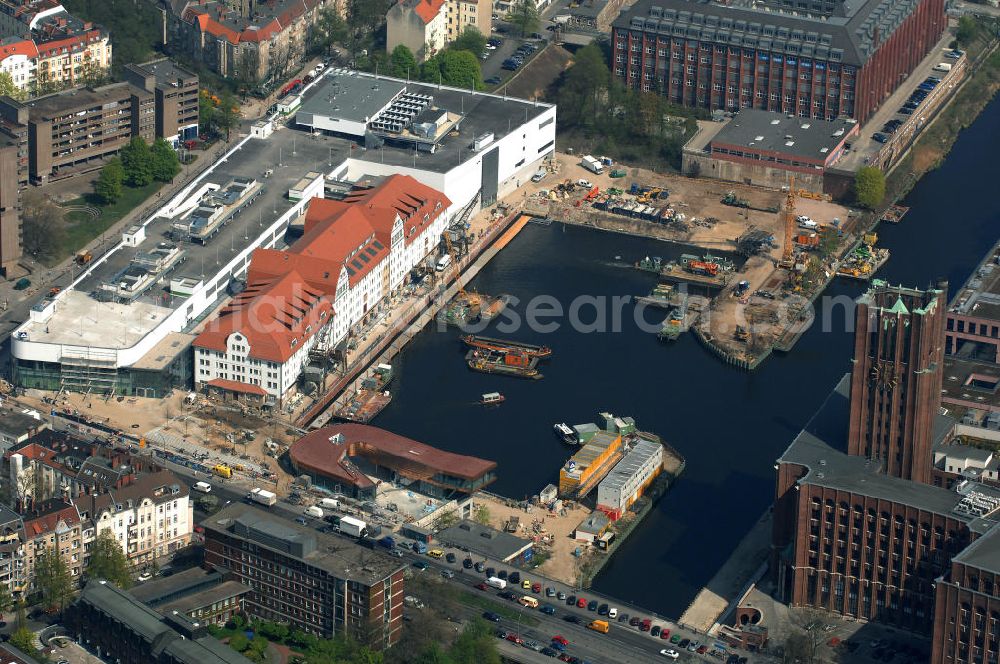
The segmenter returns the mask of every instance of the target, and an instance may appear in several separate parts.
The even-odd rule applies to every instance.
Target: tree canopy
[[[859,205],[869,209],[875,209],[882,201],[885,194],[885,177],[880,169],[869,166],[862,166],[856,174],[854,186],[856,199]]]
[[[152,155],[149,146],[141,136],[134,136],[126,146],[121,150],[120,155],[124,173],[124,182],[133,187],[141,187],[150,184],[153,180]]]
[[[482,77],[479,59],[469,51],[448,49],[433,56],[424,63],[421,70],[421,80],[428,82],[441,83],[457,87],[481,89],[482,85]]]
[[[26,97],[26,93],[15,86],[11,74],[3,70],[0,74],[0,95],[8,96],[17,100],[24,100]]]
[[[162,39],[161,27],[163,19],[159,9],[153,3],[130,0],[65,0],[61,2],[68,12],[83,19],[92,21],[105,27],[113,37],[114,53],[112,71],[117,75],[126,64],[146,62],[156,56],[156,48]]]
[[[400,44],[395,47],[390,56],[391,75],[398,78],[412,78],[417,76],[419,72],[418,64],[414,55],[410,49],[404,44]]]
[[[465,28],[457,39],[451,44],[449,48],[455,50],[463,50],[468,51],[477,57],[486,49],[487,39],[475,26],[470,25]]]
[[[86,568],[86,574],[89,579],[104,579],[123,589],[128,589],[133,583],[131,566],[120,544],[111,529],[105,529],[94,540],[90,554],[90,558]]]
[[[514,26],[518,34],[523,37],[537,31],[540,24],[540,17],[539,12],[535,4],[532,0],[519,0],[511,9],[507,17],[508,22]]]
[[[169,182],[179,173],[181,168],[179,159],[176,152],[170,143],[161,137],[156,139],[151,148],[152,170],[155,179],[162,182]]]
[[[234,96],[226,90],[223,94],[219,102],[216,113],[215,122],[221,130],[226,132],[226,138],[227,142],[231,139],[231,130],[238,128],[242,114]]]
[[[38,260],[54,257],[62,244],[65,236],[65,227],[63,221],[63,213],[41,189],[28,188],[22,196],[22,245],[24,252]],[[28,475],[20,485],[14,487],[19,497],[34,495],[35,487],[34,480]]]
[[[99,197],[104,204],[109,205],[118,201],[121,197],[123,191],[124,175],[124,170],[120,159],[115,158],[103,167],[97,180],[94,185],[95,194]]]
[[[47,549],[36,557],[34,582],[41,594],[43,603],[48,606],[57,608],[60,612],[64,609],[68,600],[71,596],[74,588],[73,581],[66,563],[56,549]]]

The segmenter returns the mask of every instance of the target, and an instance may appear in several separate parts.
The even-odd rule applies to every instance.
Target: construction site
[[[753,369],[774,350],[787,351],[811,319],[811,302],[836,275],[867,281],[888,258],[887,250],[877,248],[877,234],[860,232],[857,213],[825,196],[797,186],[793,178],[780,190],[660,173],[613,164],[611,160],[557,153],[543,177],[536,176],[525,204],[525,211],[550,220],[645,237],[696,248],[697,253],[687,253],[670,262],[653,255],[624,257],[642,270],[658,273],[660,295],[669,290],[698,297],[676,296],[663,300],[680,309],[676,318],[683,331],[690,331],[723,360],[740,368]],[[675,334],[662,334],[660,338],[675,339]]]

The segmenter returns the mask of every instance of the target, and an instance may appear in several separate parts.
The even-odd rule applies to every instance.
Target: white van
[[[445,255],[440,258],[439,259],[436,264],[436,271],[441,272],[448,268],[451,263],[451,258],[450,253],[449,255]]]
[[[340,504],[337,499],[329,498],[322,498],[320,501],[320,507],[330,509],[339,508]]]
[[[507,584],[506,580],[495,577],[490,577],[485,581],[486,585],[502,590],[506,588]]]
[[[211,492],[212,485],[208,483],[203,481],[199,481],[193,485],[193,489],[200,492],[207,493]]]

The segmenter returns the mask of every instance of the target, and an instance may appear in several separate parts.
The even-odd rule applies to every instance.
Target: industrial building
[[[682,155],[682,170],[685,174],[765,187],[778,188],[789,185],[791,178],[795,178],[796,187],[823,193],[825,171],[836,164],[850,144],[860,133],[860,123],[847,119],[803,118],[745,107],[727,122],[699,122],[699,131],[685,144]]]
[[[258,249],[285,249],[288,226],[303,216],[316,198],[335,198],[363,182],[401,174],[442,194],[450,204],[440,216],[445,228],[517,189],[554,153],[556,108],[550,105],[448,87],[403,81],[344,70],[329,70],[306,88],[295,126],[302,131],[273,131],[274,120],[265,121],[184,189],[120,237],[107,254],[90,263],[71,286],[34,306],[29,319],[12,333],[13,374],[16,385],[43,389],[160,397],[174,388],[189,388],[195,375],[189,341],[200,332],[206,312],[216,309],[245,286],[252,255]],[[208,195],[236,181],[255,181],[260,185],[255,194],[223,214],[209,236],[196,238],[183,231]],[[152,106],[154,94],[143,91]],[[155,132],[151,119],[147,133]]]
[[[358,498],[372,498],[378,485],[371,477],[411,484],[414,491],[433,497],[452,497],[469,495],[483,488],[495,480],[496,463],[475,457],[447,452],[376,427],[358,424],[341,424],[312,431],[292,444],[289,450],[289,460],[296,473],[308,475],[317,486]]]
[[[267,512],[245,504],[233,503],[205,521],[205,563],[232,573],[233,578],[254,589],[244,598],[245,612],[254,618],[284,623],[295,629],[324,638],[345,634],[361,644],[377,650],[387,649],[399,640],[402,629],[405,563],[338,537],[317,532],[314,528],[276,517]],[[288,570],[295,570],[295,580],[288,578]]]
[[[594,424],[575,425],[573,428],[581,447],[560,469],[559,497],[578,499],[585,497],[608,473],[611,469],[623,456],[623,438],[635,436],[636,430],[635,421],[631,417],[620,418],[604,411],[600,415],[604,422],[603,430]]]
[[[938,41],[947,27],[943,0],[826,0],[792,5],[788,0],[736,0],[720,3],[703,0],[640,0],[618,18],[612,29],[612,73],[632,89],[656,92],[683,106],[730,111],[746,108],[774,111],[799,117],[868,119]]]
[[[150,608],[165,616],[178,612],[195,621],[222,626],[235,615],[243,612],[243,597],[251,591],[250,587],[232,579],[218,570],[210,570],[199,567],[193,567],[165,577],[155,578],[130,589],[129,594]]]
[[[659,442],[640,438],[599,484],[597,492],[597,508],[606,514],[613,520],[618,520],[631,505],[642,496],[644,491],[663,469],[663,445]]]
[[[456,524],[438,532],[436,536],[437,540],[449,546],[456,547],[482,557],[508,564],[527,564],[532,560],[534,542],[475,522],[464,518]]]

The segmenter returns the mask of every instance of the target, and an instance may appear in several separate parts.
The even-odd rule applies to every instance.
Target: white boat
[[[557,436],[559,436],[565,443],[576,444],[579,442],[576,434],[572,428],[565,423],[558,423],[552,426]]]
[[[501,393],[497,392],[482,394],[480,403],[484,405],[498,404],[503,402],[505,398]]]

